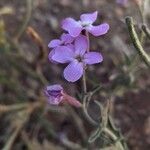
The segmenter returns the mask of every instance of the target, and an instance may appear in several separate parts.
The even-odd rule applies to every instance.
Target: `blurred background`
[[[96,150],[108,144],[106,136],[91,144],[83,142],[91,133],[95,128],[87,122],[87,120],[83,117],[82,110],[64,106],[53,107],[43,104],[46,99],[43,95],[45,85],[58,83],[62,84],[67,92],[71,95],[75,96],[80,100],[81,82],[79,81],[75,84],[69,83],[65,81],[62,75],[64,66],[50,63],[48,57],[49,50],[47,46],[50,40],[58,38],[63,32],[60,26],[61,20],[67,17],[72,17],[78,20],[82,13],[92,12],[97,10],[99,13],[96,23],[108,22],[110,26],[110,30],[106,35],[99,37],[94,37],[90,36],[91,46],[92,50],[100,51],[104,57],[104,61],[99,65],[89,67],[87,77],[89,90],[98,85],[103,85],[103,88],[91,98],[103,103],[110,97],[112,100],[112,115],[116,125],[121,131],[130,150],[150,150],[150,83],[149,70],[140,59],[130,39],[125,21],[125,16],[132,16],[134,20],[135,26],[139,37],[143,34],[142,41],[145,52],[149,52],[150,48],[150,41],[141,31],[141,24],[146,23],[149,28],[150,22],[150,1],[148,0],[143,4],[144,0],[128,0],[126,4],[121,4],[114,0],[22,0],[0,0],[0,122],[0,149],[5,150],[22,150],[26,149],[37,150],[55,150],[88,149]],[[99,119],[99,109],[95,104],[91,102],[89,113],[97,120]]]

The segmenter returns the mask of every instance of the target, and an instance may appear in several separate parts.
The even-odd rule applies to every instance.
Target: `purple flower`
[[[48,103],[53,105],[57,105],[63,100],[63,96],[62,93],[63,89],[61,85],[55,84],[56,85],[47,86],[45,90],[45,93],[48,98]]]
[[[48,45],[49,48],[55,48],[59,46],[70,44],[73,42],[74,38],[71,36],[70,35],[70,34],[63,33],[60,38],[61,39],[55,39],[51,41]]]
[[[99,36],[105,34],[106,34],[109,29],[109,25],[106,23],[101,24],[97,26],[93,26],[92,24],[96,21],[98,12],[96,11],[92,13],[83,14],[80,16],[80,20],[78,21],[77,21],[72,18],[67,18],[62,21],[62,28],[67,31],[68,31],[68,32],[71,36],[76,37],[80,35],[78,34],[80,34],[82,30],[86,30],[87,31],[93,35],[95,36]]]
[[[81,107],[82,105],[80,102],[73,97],[65,93],[62,86],[58,84],[54,84],[56,85],[51,85],[46,87],[45,92],[45,94],[48,98],[48,103],[52,105],[59,105],[61,103],[66,103],[66,102],[71,105],[77,107]]]
[[[56,47],[67,45],[68,46],[72,46],[72,44],[71,44],[74,40],[74,36],[73,38],[70,34],[66,33],[63,33],[60,38],[61,39],[55,39],[51,41],[50,42],[48,45],[49,48],[53,48],[49,54],[49,58],[51,58],[51,57],[55,52]],[[55,63],[55,61],[52,61],[51,59],[51,61]]]
[[[70,82],[74,82],[81,78],[81,77],[83,74],[84,68],[86,65],[90,65],[102,62],[103,60],[103,58],[101,54],[97,52],[86,52],[87,48],[88,48],[88,44],[87,39],[85,36],[81,36],[80,34],[80,36],[76,38],[74,44],[74,48],[69,47],[65,46],[62,46],[55,49],[55,53],[52,55],[51,56],[49,55],[50,58],[49,59],[59,63],[69,63],[69,65],[64,69],[64,73],[63,73],[66,80]]]

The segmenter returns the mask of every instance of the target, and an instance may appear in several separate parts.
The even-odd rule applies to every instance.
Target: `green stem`
[[[141,18],[141,22],[144,23],[145,22],[145,18],[143,14],[144,10],[144,6],[142,2],[142,5],[137,4],[137,8],[138,7]],[[145,42],[144,41],[144,34],[142,30],[141,33],[140,38],[139,38],[141,43]]]
[[[145,25],[143,23],[142,28],[142,29],[146,36],[150,39],[150,32],[149,28]]]
[[[136,32],[133,24],[133,20],[132,17],[126,17],[126,22],[130,36],[133,44],[135,48],[139,54],[142,59],[149,68],[150,68],[150,58],[146,52],[144,50],[141,44]]]
[[[83,78],[82,76],[83,89],[84,94],[88,93],[87,92],[86,77],[85,70],[84,68]]]
[[[90,123],[95,126],[95,125],[99,125],[98,124],[95,120],[92,119],[88,113],[88,109],[87,111],[88,107],[88,104],[87,106],[88,100],[88,95],[85,95],[83,99],[83,111],[86,118],[89,122]]]
[[[117,149],[115,150],[125,150],[123,145],[122,144],[118,139],[118,138],[109,128],[105,128],[103,131],[107,134],[115,141],[116,141],[115,146],[116,144]],[[119,141],[117,141],[117,140],[118,140]]]
[[[84,71],[82,79],[83,89],[84,94],[83,99],[83,111],[86,118],[89,122],[90,123],[94,125],[97,125],[97,122],[92,119],[88,113],[88,105],[91,98],[92,97],[88,94],[90,93],[87,93],[87,89],[86,80],[85,69]]]
[[[89,52],[90,45],[88,44],[90,44],[89,39],[89,34],[87,30],[85,34],[87,38],[88,47],[87,48],[87,52]]]

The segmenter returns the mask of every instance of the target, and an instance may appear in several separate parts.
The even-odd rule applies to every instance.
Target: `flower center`
[[[76,60],[77,58],[78,62],[82,62],[82,59],[84,59],[80,56],[76,56]]]
[[[83,28],[85,28],[89,26],[91,24],[87,22],[82,22],[81,24]]]

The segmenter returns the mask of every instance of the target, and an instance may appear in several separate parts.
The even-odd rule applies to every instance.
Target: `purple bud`
[[[49,86],[47,86],[45,90],[45,93],[48,98],[48,103],[54,105],[58,105],[63,99],[63,94],[62,96],[63,89],[61,85],[57,84]]]
[[[61,85],[57,84],[54,85],[48,86],[47,86],[45,90],[45,94],[48,98],[48,103],[52,105],[60,105],[58,104],[62,103],[60,104],[67,103],[73,106],[77,107],[81,107],[82,105],[80,102],[73,97],[67,94],[63,91],[63,87]]]

